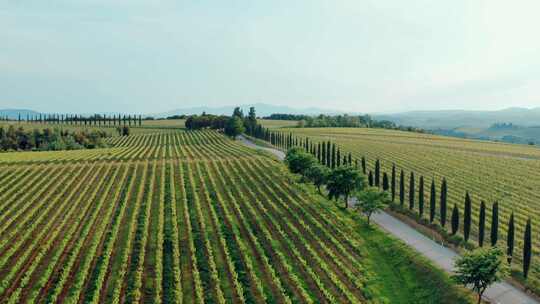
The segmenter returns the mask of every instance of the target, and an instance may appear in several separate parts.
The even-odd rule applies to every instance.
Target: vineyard
[[[540,254],[540,236],[537,232],[537,226],[540,222],[540,149],[528,146],[476,141],[414,133],[378,129],[316,128],[280,129],[286,134],[290,132],[301,138],[308,137],[314,143],[328,140],[337,144],[345,154],[351,152],[354,159],[366,158],[368,171],[375,171],[374,167],[377,159],[381,160],[381,172],[386,172],[390,176],[392,164],[395,164],[398,172],[403,168],[407,181],[405,185],[405,194],[409,196],[408,179],[411,170],[418,177],[423,175],[428,186],[434,178],[438,193],[442,178],[445,177],[448,183],[448,206],[457,205],[462,213],[466,190],[471,195],[473,222],[477,223],[480,203],[483,199],[487,203],[486,216],[486,230],[489,231],[491,220],[491,204],[499,201],[499,221],[500,231],[499,242],[503,247],[506,240],[506,233],[511,212],[515,211],[516,247],[515,259],[519,262],[522,256],[522,249],[524,230],[527,219],[531,218],[533,224],[533,261],[531,269],[532,284],[540,284],[540,262],[534,256]],[[478,225],[473,223],[471,234],[476,236]],[[429,203],[429,191],[425,191],[425,201]],[[414,195],[418,197],[418,186]]]
[[[347,213],[296,184],[280,163],[265,154],[247,148],[213,131],[168,131],[108,138],[111,148],[60,152],[0,153],[0,300],[6,303],[283,303],[333,303],[382,302],[383,297],[394,303],[449,303],[466,302],[460,291],[450,285],[444,275],[433,272],[430,267],[401,245],[378,231],[366,232],[357,216]]]

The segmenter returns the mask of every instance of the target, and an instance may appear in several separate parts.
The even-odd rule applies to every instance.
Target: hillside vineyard
[[[0,300],[7,303],[246,303],[356,303],[380,297],[375,289],[383,282],[373,282],[373,272],[382,269],[415,275],[409,263],[372,267],[363,240],[334,206],[324,206],[293,185],[281,164],[270,157],[245,147],[213,131],[163,131],[108,139],[112,147],[107,149],[54,152],[3,153],[0,158]],[[414,290],[423,290],[422,280],[406,282],[398,276],[390,275],[390,279],[410,286],[393,292],[397,297]],[[425,286],[426,293],[416,293],[417,296],[432,298],[433,287]]]
[[[448,184],[448,193],[446,229],[450,230],[450,221],[452,206],[457,205],[462,219],[466,192],[470,194],[472,201],[472,217],[471,236],[478,236],[478,220],[481,201],[486,203],[485,245],[489,245],[492,213],[492,203],[499,202],[499,225],[498,244],[505,249],[509,219],[513,210],[515,214],[515,236],[514,267],[520,272],[523,253],[523,238],[527,220],[531,219],[534,232],[540,223],[540,195],[538,191],[540,184],[540,149],[527,146],[468,140],[417,133],[377,129],[353,128],[296,128],[294,129],[274,129],[285,136],[292,134],[302,144],[305,138],[316,148],[319,142],[331,142],[337,146],[343,155],[351,154],[353,161],[365,160],[367,172],[376,172],[376,164],[379,159],[381,178],[384,172],[390,178],[393,163],[396,167],[396,179],[397,187],[396,202],[399,203],[399,185],[400,171],[404,170],[405,181],[404,185],[405,207],[409,205],[409,177],[412,171],[418,184],[420,176],[425,178],[424,205],[423,219],[429,219],[430,185],[434,179],[436,187],[436,217],[440,222],[439,199],[441,182],[444,177]],[[534,257],[529,276],[532,284],[540,284],[540,267]],[[539,255],[540,234],[533,232],[533,257]],[[416,202],[413,210],[418,214],[418,202],[419,188],[417,184],[414,194]]]

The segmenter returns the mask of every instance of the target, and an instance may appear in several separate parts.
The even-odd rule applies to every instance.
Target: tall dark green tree
[[[456,234],[459,229],[459,211],[457,205],[454,204],[454,207],[452,212],[451,221],[451,234],[454,235]]]
[[[472,218],[471,220],[472,205],[470,196],[468,192],[466,192],[464,208],[464,223],[463,232],[465,241],[469,240]]]
[[[336,158],[336,148],[335,144],[332,144],[332,148],[331,163],[331,167],[332,169],[336,168],[336,163],[337,165]]]
[[[331,149],[331,145],[330,141],[328,141],[326,147],[326,158],[327,156],[326,166],[330,168],[332,167]]]
[[[410,175],[409,184],[409,209],[412,210],[414,209],[415,199],[415,181],[414,172],[411,171]]]
[[[486,208],[485,203],[486,202],[482,201],[481,202],[479,213],[479,232],[478,241],[479,247],[482,247],[484,242],[485,234],[486,213]]]
[[[531,221],[530,217],[527,221],[524,234],[523,260],[523,274],[525,278],[527,278],[529,273],[531,261],[532,253],[532,232]]]
[[[402,170],[401,169],[400,176],[400,205],[402,206],[404,205],[405,197],[405,183],[404,179],[405,179],[404,175],[404,171]]]
[[[321,163],[326,166],[327,166],[327,164],[326,159],[327,161],[326,143],[323,142],[321,146]]]
[[[366,165],[366,161],[365,157],[362,157],[361,161],[362,167],[362,171],[365,176],[367,173]]]
[[[317,145],[317,153],[316,151],[317,158],[320,164],[322,162],[321,155],[321,145],[320,141]]]
[[[388,191],[389,189],[389,181],[388,176],[386,172],[383,173],[382,185],[383,191]]]
[[[434,223],[433,222],[435,218],[436,210],[436,193],[435,182],[433,178],[432,180],[430,194],[430,223]]]
[[[391,199],[393,203],[395,201],[396,189],[396,171],[395,164],[392,165],[391,180]]]
[[[419,216],[422,217],[423,217],[424,209],[424,177],[420,175],[419,184],[418,202],[419,206]]]
[[[492,211],[491,230],[491,246],[495,246],[497,244],[498,238],[499,214],[498,209],[498,202],[495,202],[492,207]]]
[[[447,185],[446,180],[444,177],[441,184],[440,203],[440,214],[439,212],[440,217],[441,227],[445,227],[447,216]]]
[[[348,156],[348,165],[351,166],[352,166],[352,155],[349,151]]]
[[[336,159],[336,165],[337,167],[341,166],[341,153],[339,148],[337,148]]]
[[[374,184],[377,187],[381,186],[380,185],[380,161],[378,158],[375,163],[375,167]]]
[[[514,247],[515,226],[514,225],[514,212],[512,211],[509,221],[508,227],[507,238],[507,253],[508,263],[511,264],[513,255]]]
[[[373,187],[374,186],[374,182],[373,175],[372,171],[370,169],[368,176],[368,183],[370,187]]]

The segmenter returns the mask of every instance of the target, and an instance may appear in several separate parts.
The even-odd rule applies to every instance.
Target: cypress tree
[[[436,209],[436,193],[435,182],[433,178],[432,180],[430,194],[430,223],[433,223],[435,217]]]
[[[366,161],[365,157],[362,157],[361,161],[362,167],[362,171],[365,176],[366,174]]]
[[[348,154],[348,165],[351,166],[352,166],[352,156],[350,152]]]
[[[349,165],[349,164],[347,160],[347,156],[345,155],[343,155],[343,158],[342,165],[347,166],[345,165]]]
[[[456,205],[454,203],[454,207],[452,212],[451,221],[451,234],[454,235],[456,234],[459,228],[459,211]]]
[[[375,177],[374,183],[376,187],[379,187],[380,185],[380,162],[378,158],[375,163],[375,174],[374,179]]]
[[[356,159],[354,160],[355,166],[355,168],[358,169],[358,159]]]
[[[391,197],[393,203],[395,201],[396,183],[396,173],[395,164],[392,165],[391,180]]]
[[[424,180],[423,176],[421,176],[419,182],[419,192],[418,196],[419,200],[418,199],[419,209],[419,215],[422,219],[424,211]]]
[[[512,211],[509,221],[508,227],[507,238],[507,253],[508,263],[511,264],[513,255],[514,247],[514,236],[515,232],[514,221],[514,212]]]
[[[331,163],[331,167],[333,170],[336,166],[336,148],[335,144],[332,144],[332,148]]]
[[[524,235],[524,239],[523,260],[523,274],[526,279],[528,276],[529,271],[531,262],[532,240],[532,233],[531,220],[530,217],[527,221],[525,230]]]
[[[383,175],[383,179],[382,186],[384,191],[388,191],[389,189],[389,183],[388,176],[386,172],[384,172]]]
[[[491,246],[495,246],[497,244],[498,238],[498,220],[499,222],[498,215],[498,202],[493,203],[492,212],[491,231]]]
[[[336,167],[342,166],[341,165],[341,155],[339,147],[338,149],[337,147],[336,163]]]
[[[441,186],[440,203],[440,217],[441,225],[444,229],[446,223],[447,211],[447,187],[446,180],[447,179],[443,178]]]
[[[320,141],[317,145],[317,158],[319,162],[323,161],[321,159],[321,145]]]
[[[409,209],[412,210],[414,209],[414,205],[415,201],[414,197],[415,195],[415,183],[414,172],[411,171],[410,175],[409,186]]]
[[[479,234],[478,239],[479,247],[482,247],[484,242],[485,230],[486,213],[485,212],[485,202],[483,201],[481,201],[480,209],[479,214]]]
[[[403,170],[401,170],[400,177],[400,205],[402,206],[404,205],[405,195],[405,189],[404,182],[405,184],[404,178],[404,174]]]
[[[326,157],[327,157],[326,166],[330,168],[332,167],[331,154],[331,145],[330,141],[327,142]]]
[[[371,170],[369,172],[368,178],[369,186],[372,187],[373,187],[374,182],[373,179],[373,174]]]
[[[463,230],[465,242],[469,240],[471,225],[471,215],[472,209],[471,211],[472,206],[470,197],[468,192],[466,192],[464,210],[464,226]]]
[[[326,163],[327,158],[326,147],[326,143],[323,142],[322,146],[321,144],[321,161],[322,165],[327,166],[327,161]]]

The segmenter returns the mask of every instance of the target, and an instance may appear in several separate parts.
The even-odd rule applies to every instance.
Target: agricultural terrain
[[[478,231],[478,216],[480,203],[483,199],[486,203],[486,237],[488,241],[491,224],[491,203],[499,201],[499,245],[506,246],[506,233],[511,212],[515,211],[515,241],[514,266],[519,270],[522,254],[524,229],[527,219],[531,218],[533,225],[533,260],[531,270],[531,284],[540,286],[540,261],[538,257],[540,250],[540,235],[537,230],[540,222],[540,149],[536,147],[470,140],[408,132],[378,129],[342,128],[296,128],[278,130],[287,133],[291,132],[301,138],[309,137],[312,142],[329,141],[336,143],[344,153],[351,152],[353,157],[357,159],[366,158],[368,170],[374,171],[375,159],[381,159],[381,172],[387,172],[390,177],[392,164],[396,164],[399,189],[399,173],[402,168],[405,174],[405,201],[408,202],[409,175],[412,170],[416,177],[415,197],[418,197],[418,178],[423,175],[426,180],[425,201],[428,207],[431,181],[434,178],[439,194],[442,177],[448,181],[448,205],[449,211],[455,203],[461,211],[460,218],[463,219],[464,201],[466,190],[471,195],[473,220],[472,234],[476,235]],[[450,220],[451,212],[447,212],[447,226]],[[424,217],[428,217],[430,213],[425,211]]]
[[[8,303],[320,303],[390,302],[395,303],[464,303],[468,301],[457,288],[450,284],[446,276],[398,242],[376,229],[367,228],[363,219],[313,194],[313,189],[296,183],[296,178],[287,173],[283,165],[268,155],[252,150],[213,131],[159,130],[122,137],[112,137],[107,140],[112,148],[58,152],[16,152],[0,153],[0,302]]]

